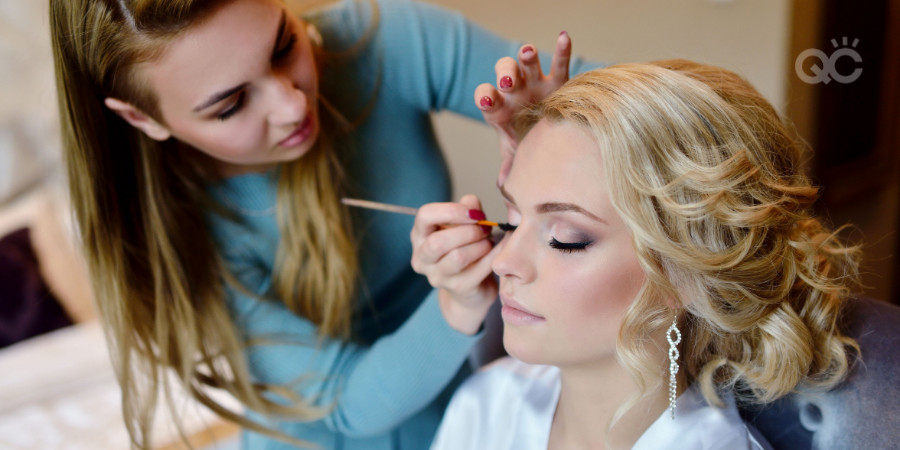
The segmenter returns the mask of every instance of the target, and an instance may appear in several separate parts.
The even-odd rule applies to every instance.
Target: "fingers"
[[[455,250],[465,246],[485,239],[488,234],[484,232],[481,226],[473,225],[460,225],[443,229],[432,233],[426,236],[420,243],[414,252],[418,252],[418,257],[424,264],[434,264]]]
[[[569,79],[569,66],[571,57],[572,45],[571,39],[566,31],[562,31],[557,40],[556,46],[551,64],[551,69],[550,76],[554,81],[560,85]]]
[[[486,120],[490,123],[488,116],[494,112],[503,110],[504,100],[503,96],[491,83],[483,83],[475,88],[474,98],[476,105],[483,113]]]
[[[484,233],[480,226],[457,226],[432,233],[420,245],[415,247],[411,261],[414,271],[427,277],[430,284],[435,287],[447,289],[456,292],[460,292],[476,290],[481,281],[490,274],[490,264],[480,261],[493,250],[493,243],[486,237],[490,236]]]
[[[426,275],[439,277],[441,286],[454,291],[461,291],[473,289],[480,283],[463,281],[473,277],[479,282],[489,273],[482,271],[472,274],[472,266],[481,264],[481,259],[490,253],[493,247],[490,241],[485,238],[478,241],[455,248],[443,256],[434,266],[434,270]],[[451,285],[449,280],[453,280],[456,282]]]
[[[422,206],[418,212],[410,235],[410,239],[413,245],[413,256],[412,261],[417,272],[421,273],[428,270],[427,266],[436,264],[454,250],[485,239],[490,233],[490,227],[475,225],[474,222],[486,218],[481,210],[480,202],[476,196],[466,196],[458,203],[433,203]]]
[[[455,293],[466,293],[478,295],[478,293],[493,272],[492,267],[493,261],[498,252],[495,247],[491,247],[487,252],[474,259],[464,270],[460,270],[454,271],[455,275],[444,280],[444,288]],[[488,299],[484,299],[490,301],[496,295],[495,291]]]
[[[477,86],[475,93],[475,103],[483,113],[486,121],[493,125],[499,125],[501,129],[511,120],[514,112],[520,110],[521,106],[538,101],[562,85],[569,77],[569,68],[572,47],[569,35],[564,31],[559,34],[552,59],[550,75],[545,76],[541,67],[539,54],[534,46],[530,44],[523,45],[518,52],[518,60],[511,57],[500,58],[495,64],[496,88],[487,83]]]
[[[482,209],[480,201],[478,197],[471,194],[467,194],[460,199],[459,203],[465,207],[471,209],[469,210],[474,210],[481,211]],[[477,220],[484,220],[482,213],[482,219]]]
[[[442,228],[446,225],[453,224],[462,224],[473,223],[479,219],[475,219],[470,216],[470,209],[458,203],[432,203],[424,205],[418,209],[413,227],[412,234],[424,236]]]
[[[558,36],[548,75],[543,74],[538,53],[534,46],[530,44],[523,45],[517,54],[518,60],[508,57],[500,58],[495,65],[496,79],[496,87],[488,83],[480,84],[475,91],[475,104],[482,112],[485,122],[495,128],[500,138],[501,168],[497,178],[498,185],[502,185],[508,175],[519,139],[513,127],[513,120],[518,112],[541,101],[568,81],[572,47],[572,41],[567,32],[563,31]]]
[[[519,52],[519,69],[523,77],[521,83],[525,86],[538,82],[543,78],[543,74],[539,59],[538,53],[532,45],[528,44],[523,46]]]
[[[519,64],[513,57],[503,57],[495,63],[496,84],[501,92],[511,92],[520,84],[521,78],[519,71]]]
[[[483,83],[476,88],[474,96],[476,104],[482,112],[483,117],[486,123],[494,127],[497,132],[500,133],[501,141],[504,139],[513,143],[517,142],[514,131],[512,128],[512,120],[515,113],[520,109],[517,102],[522,102],[513,94],[504,94],[499,91],[492,85],[488,83]]]

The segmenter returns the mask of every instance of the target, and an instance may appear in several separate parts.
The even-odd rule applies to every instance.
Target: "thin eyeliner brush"
[[[389,212],[410,215],[415,215],[417,212],[417,208],[389,204],[365,200],[349,198],[344,198],[340,201],[346,205],[350,206]],[[485,220],[476,221],[476,225],[482,225],[486,226],[497,227],[504,231],[509,231],[516,228],[507,223],[501,223]]]

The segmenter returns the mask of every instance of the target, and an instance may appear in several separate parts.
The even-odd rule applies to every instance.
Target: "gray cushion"
[[[741,412],[745,419],[754,425],[769,441],[775,449],[879,449],[900,448],[900,384],[897,376],[900,372],[900,307],[884,302],[866,298],[855,298],[850,301],[842,321],[842,326],[846,333],[857,340],[861,348],[862,360],[853,366],[846,380],[833,391],[822,393],[800,393],[789,396],[764,407],[744,407]]]

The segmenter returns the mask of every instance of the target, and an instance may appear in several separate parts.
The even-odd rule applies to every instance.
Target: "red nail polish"
[[[485,213],[479,210],[471,209],[469,210],[468,211],[468,216],[470,219],[477,220],[485,220],[486,218]]]
[[[506,76],[502,77],[499,84],[500,88],[506,89],[511,88],[513,84],[510,76]]]
[[[482,225],[484,226],[481,226],[482,230],[485,233],[483,234],[489,235],[491,232],[491,227],[486,225]]]
[[[493,103],[492,99],[488,96],[483,96],[480,101],[480,105],[483,109],[487,109],[493,107]]]
[[[534,48],[531,46],[527,46],[522,49],[522,51],[523,55],[527,55],[532,53],[534,52]]]

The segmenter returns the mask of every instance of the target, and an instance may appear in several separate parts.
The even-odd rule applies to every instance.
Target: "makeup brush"
[[[408,207],[352,198],[342,198],[341,202],[346,205],[350,206],[389,212],[411,215],[417,214],[417,208]],[[503,231],[510,231],[515,229],[515,226],[505,223],[501,223],[485,220],[479,220],[475,224],[493,227],[497,227]]]

